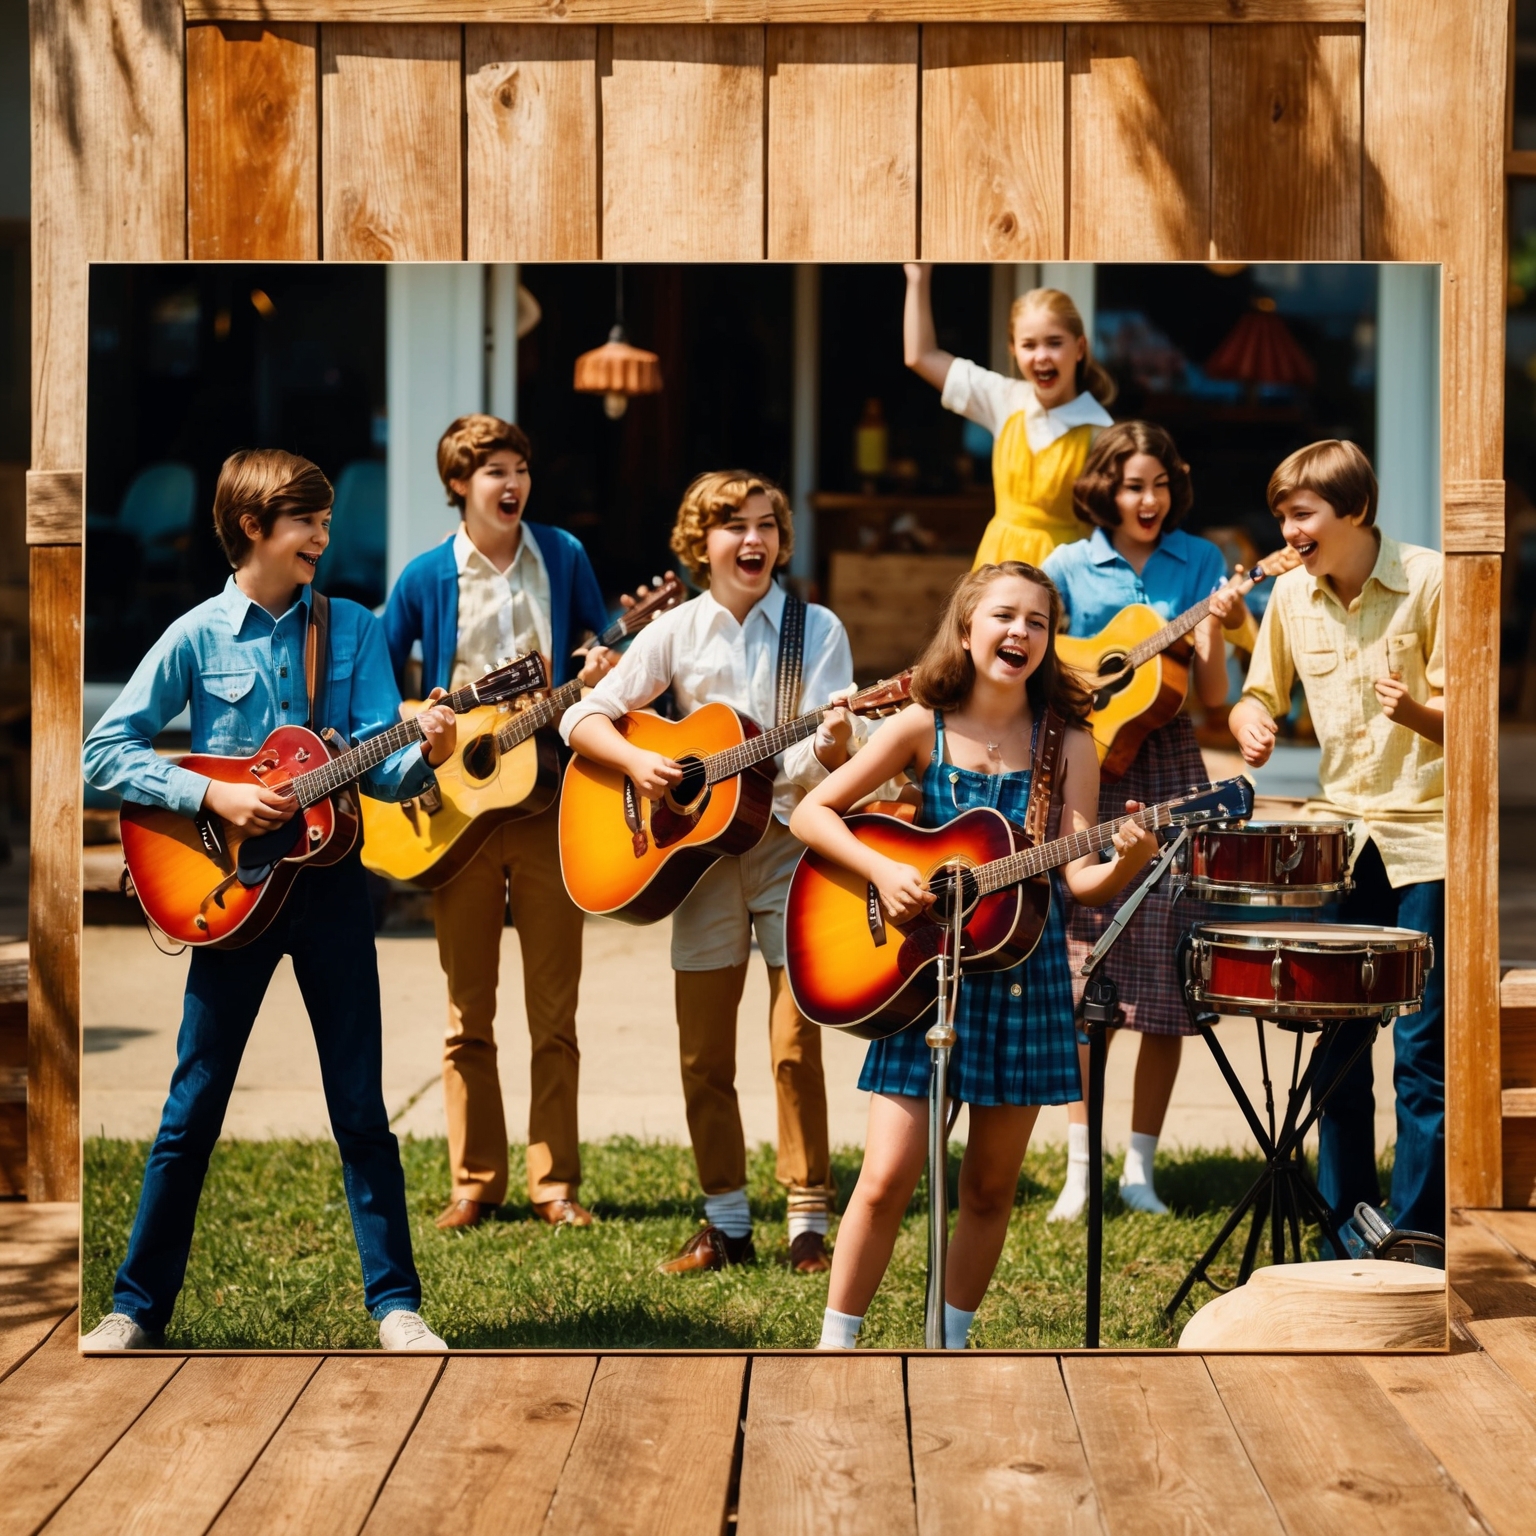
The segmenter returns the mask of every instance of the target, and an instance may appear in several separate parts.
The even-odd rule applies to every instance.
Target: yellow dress
[[[1040,566],[1055,547],[1087,537],[1091,529],[1077,518],[1072,507],[1072,488],[1083,467],[1097,427],[1088,423],[1075,426],[1037,453],[1030,446],[1026,430],[1026,414],[1021,410],[1008,418],[996,439],[992,456],[995,499],[995,514],[985,528],[972,567],[1014,559]]]

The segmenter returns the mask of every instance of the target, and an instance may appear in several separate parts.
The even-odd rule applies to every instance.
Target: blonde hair
[[[1374,526],[1377,508],[1378,485],[1368,457],[1353,442],[1331,439],[1318,441],[1293,452],[1276,468],[1267,486],[1267,503],[1273,515],[1280,516],[1281,503],[1300,489],[1310,491],[1328,503],[1338,517],[1351,517],[1363,513],[1362,526]]]
[[[1049,707],[1071,724],[1084,724],[1092,707],[1092,698],[1085,682],[1056,656],[1055,643],[1063,612],[1059,591],[1045,572],[1026,562],[1011,560],[983,565],[959,578],[953,587],[944,614],[932,639],[914,668],[910,695],[917,703],[936,712],[961,708],[970,696],[975,680],[975,665],[971,652],[964,644],[984,591],[999,577],[1016,577],[1040,587],[1048,596],[1050,618],[1047,651],[1026,682],[1026,697],[1037,719]]]
[[[669,544],[696,581],[708,584],[708,566],[706,550],[707,533],[714,528],[724,526],[744,505],[748,497],[759,493],[768,498],[779,532],[779,547],[775,570],[788,564],[794,547],[792,513],[785,493],[770,479],[744,470],[726,470],[702,473],[689,484],[680,502]]]
[[[1063,291],[1052,288],[1035,288],[1015,299],[1010,311],[1009,326],[1010,346],[1023,315],[1032,308],[1044,309],[1063,325],[1074,337],[1087,340],[1083,319],[1072,298]],[[1113,402],[1118,392],[1114,379],[1092,356],[1090,342],[1076,367],[1075,388],[1078,393],[1088,392],[1106,407]]]
[[[238,570],[253,549],[253,542],[240,524],[247,513],[256,519],[262,538],[267,537],[279,516],[312,514],[330,509],[334,498],[331,482],[311,461],[279,449],[238,450],[225,460],[216,483],[213,504],[215,533],[231,567]]]

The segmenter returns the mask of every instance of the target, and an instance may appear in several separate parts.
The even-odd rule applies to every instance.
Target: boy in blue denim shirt
[[[243,948],[194,948],[187,978],[176,1069],[146,1171],[128,1253],[115,1278],[113,1309],[81,1343],[91,1353],[157,1346],[183,1283],[204,1176],[256,1013],[282,954],[289,953],[312,1026],[363,1273],[365,1301],[386,1349],[441,1350],[446,1346],[419,1317],[420,1286],[411,1251],[403,1175],[381,1090],[381,1019],[372,915],[356,851],[334,865],[305,870],[272,925]],[[294,815],[293,800],[261,785],[214,782],[157,756],[152,741],[189,704],[194,753],[252,755],[276,726],[307,719],[304,658],[314,575],[329,538],[333,488],[314,464],[276,449],[233,454],[222,467],[212,508],[217,535],[234,571],[222,592],[177,620],[156,643],[84,744],[84,774],[94,787],[190,816],[206,809],[233,826],[270,831]],[[396,722],[400,702],[381,626],[361,605],[334,598],[330,603],[325,720],[351,739],[368,737]],[[441,705],[420,717],[425,741],[386,760],[364,778],[362,788],[381,799],[418,795],[456,746],[455,717]]]

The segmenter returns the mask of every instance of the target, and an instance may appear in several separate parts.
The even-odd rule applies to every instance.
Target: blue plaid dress
[[[949,1092],[960,1101],[981,1106],[1064,1104],[1081,1098],[1072,989],[1063,919],[1064,893],[1053,874],[1053,898],[1044,932],[1033,954],[1021,965],[1002,972],[974,972],[963,975],[956,1017],[957,1042],[950,1059]],[[1027,771],[992,774],[957,767],[946,762],[943,716],[935,713],[935,748],[922,782],[923,801],[917,824],[934,829],[974,806],[990,806],[1019,825],[1025,819],[1031,774]],[[858,1086],[864,1091],[925,1098],[929,1092],[930,1058],[922,1027],[913,1026],[870,1045]]]

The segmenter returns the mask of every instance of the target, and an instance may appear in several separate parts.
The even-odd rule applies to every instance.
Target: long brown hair
[[[975,682],[975,667],[971,652],[963,644],[983,593],[994,580],[1005,576],[1018,577],[1043,589],[1049,600],[1049,641],[1045,655],[1026,681],[1026,696],[1035,719],[1051,708],[1071,724],[1084,724],[1092,707],[1091,692],[1078,674],[1059,660],[1054,647],[1062,616],[1061,596],[1051,579],[1033,564],[1009,559],[998,564],[985,564],[961,577],[953,586],[943,618],[914,670],[911,692],[915,702],[936,712],[961,708],[968,700]]]
[[[1081,339],[1087,335],[1081,314],[1071,297],[1062,290],[1051,288],[1035,288],[1016,298],[1010,310],[1009,331],[1011,344],[1021,318],[1030,308],[1042,308],[1057,320],[1074,336]],[[1085,348],[1084,357],[1078,361],[1075,372],[1075,389],[1077,393],[1087,392],[1105,406],[1111,404],[1117,395],[1118,387],[1112,376],[1092,357],[1091,341]]]

